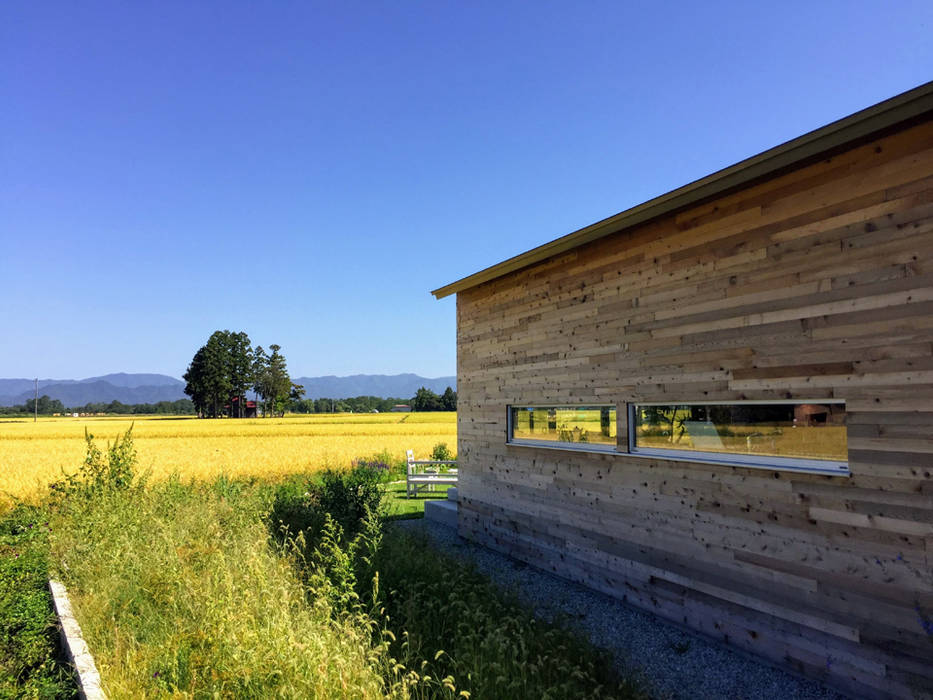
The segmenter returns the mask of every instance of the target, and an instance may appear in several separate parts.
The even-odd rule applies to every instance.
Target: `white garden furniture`
[[[428,489],[433,491],[435,485],[443,485],[456,486],[458,482],[457,460],[415,460],[413,450],[408,449],[407,454],[407,497],[410,498],[417,493],[419,489]]]

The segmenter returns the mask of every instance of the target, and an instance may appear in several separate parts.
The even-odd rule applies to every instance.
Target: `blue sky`
[[[245,330],[256,344],[280,343],[293,375],[415,372],[429,377],[455,373],[455,299],[434,300],[429,291],[932,79],[933,2],[783,2],[779,3],[543,2],[26,2],[0,6],[0,280],[0,376],[78,378],[116,371],[182,374],[192,355],[214,329]]]

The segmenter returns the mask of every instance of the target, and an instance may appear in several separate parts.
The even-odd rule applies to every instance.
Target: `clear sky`
[[[116,371],[182,374],[193,353],[215,329],[244,330],[258,344],[280,343],[293,375],[414,372],[430,377],[455,373],[455,299],[434,300],[429,291],[932,79],[933,2],[508,2],[189,2],[8,1],[0,10],[0,377],[79,378]]]

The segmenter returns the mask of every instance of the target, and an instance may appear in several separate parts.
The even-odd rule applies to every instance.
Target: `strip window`
[[[629,449],[632,454],[702,462],[773,469],[782,469],[840,475],[849,474],[845,402],[838,400],[804,401],[669,403],[640,403],[628,405]]]
[[[551,405],[547,406],[510,406],[508,414],[508,443],[512,444],[592,451],[615,451],[617,446],[616,406],[612,405],[578,406]]]

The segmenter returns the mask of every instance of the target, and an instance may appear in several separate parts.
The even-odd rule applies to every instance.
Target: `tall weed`
[[[476,698],[642,698],[645,692],[634,682],[619,677],[608,654],[599,651],[564,626],[538,621],[528,609],[496,588],[489,580],[464,563],[437,552],[426,540],[395,529],[388,530],[373,562],[380,578],[380,588],[387,592],[382,601],[385,616],[397,630],[405,630],[390,648],[409,668],[417,668],[434,678],[449,678],[459,689]]]
[[[92,498],[101,494],[130,488],[134,482],[137,456],[132,435],[132,424],[124,434],[118,436],[111,445],[109,442],[105,452],[94,442],[94,436],[85,430],[86,453],[84,462],[76,473],[65,475],[61,480],[50,485],[51,491],[64,498]]]
[[[229,484],[185,485],[176,479],[152,489],[112,491],[99,494],[93,505],[61,512],[52,537],[53,553],[72,595],[73,603],[110,695],[117,697],[140,697],[171,694],[204,697],[383,697],[383,679],[370,665],[371,633],[334,615],[327,599],[308,606],[305,589],[286,557],[268,545],[268,532],[262,520],[262,502],[255,489],[230,490]]]

